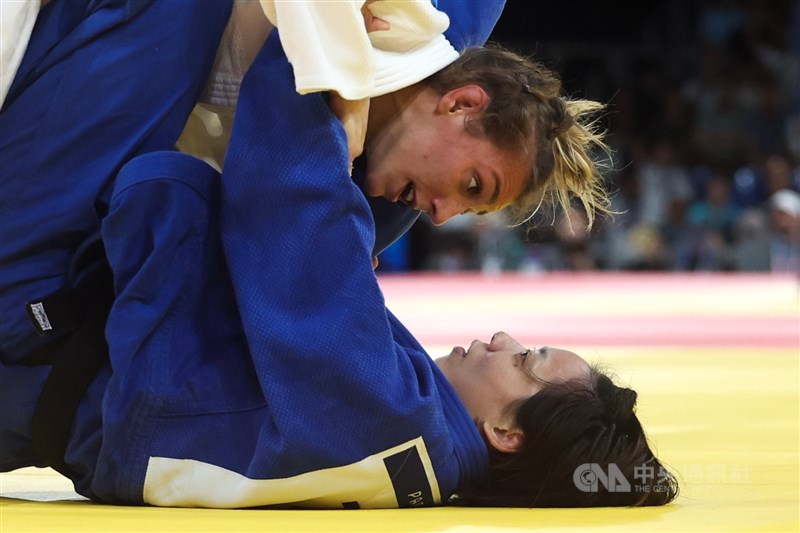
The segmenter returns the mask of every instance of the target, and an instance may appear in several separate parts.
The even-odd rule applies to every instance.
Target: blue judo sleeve
[[[172,455],[191,457],[203,452],[207,458],[221,464],[238,453],[235,445],[201,448],[192,437],[192,430],[222,440],[221,435],[230,435],[247,450],[258,425],[225,417],[186,418],[193,414],[246,410],[264,404],[253,378],[241,326],[221,250],[219,226],[219,174],[205,163],[187,155],[173,152],[152,152],[130,161],[117,178],[108,216],[104,219],[102,233],[114,278],[116,297],[106,328],[112,374],[106,390],[103,409],[102,444],[91,488],[85,489],[88,496],[107,502],[141,503],[143,483],[151,438],[159,424],[154,417],[167,414],[160,423],[170,428],[169,435],[155,439]],[[74,462],[89,462],[91,457],[82,457],[77,448],[68,450]]]
[[[462,51],[467,48],[484,45],[490,37],[491,33],[500,17],[505,6],[506,0],[437,0],[437,9],[447,14],[450,19],[450,25],[445,32],[445,36],[456,49]]]
[[[231,0],[203,0],[188,2],[169,0],[54,0],[41,10],[25,55],[0,114],[0,330],[0,357],[9,364],[50,340],[38,337],[25,311],[24,302],[40,298],[69,284],[71,262],[82,243],[98,233],[115,177],[123,165],[138,154],[172,148],[207,79],[231,6]]]

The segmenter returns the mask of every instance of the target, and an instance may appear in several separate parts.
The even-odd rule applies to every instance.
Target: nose
[[[502,336],[507,336],[507,334],[503,331],[498,331],[492,336],[491,341],[492,342],[493,342],[497,339]]]
[[[460,202],[446,197],[433,199],[431,203],[431,208],[428,214],[433,224],[438,226],[443,224],[448,220],[453,217],[464,212],[467,209]]]
[[[491,339],[490,344],[491,349],[495,350],[501,350],[509,347],[510,344],[517,344],[515,340],[509,335],[503,331],[498,331],[493,335]]]

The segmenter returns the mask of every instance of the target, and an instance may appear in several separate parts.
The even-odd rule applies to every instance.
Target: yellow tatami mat
[[[800,392],[800,303],[797,278],[777,276],[711,275],[551,275],[531,277],[382,277],[388,305],[435,356],[477,338],[486,339],[501,328],[528,345],[551,345],[572,349],[592,362],[602,362],[618,381],[639,391],[638,413],[660,458],[678,472],[682,493],[673,504],[660,508],[630,509],[480,509],[449,508],[375,511],[362,510],[308,511],[171,509],[103,506],[79,499],[65,480],[49,470],[23,469],[0,476],[0,531],[76,531],[336,531],[340,532],[423,531],[481,532],[496,531],[610,531],[800,531]]]

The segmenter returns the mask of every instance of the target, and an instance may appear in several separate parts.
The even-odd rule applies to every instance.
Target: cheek
[[[461,186],[463,173],[461,169],[462,165],[452,158],[452,154],[431,153],[430,157],[424,162],[422,167],[429,185],[432,190],[436,191],[437,195],[443,196],[448,196],[457,192]]]
[[[515,367],[512,372],[508,372],[498,381],[499,389],[502,393],[502,398],[505,404],[510,404],[529,397],[538,392],[541,386],[521,370]]]
[[[448,176],[457,166],[464,166],[472,153],[469,147],[457,144],[451,141],[446,137],[439,137],[432,140],[424,146],[420,146],[420,153],[426,153],[426,164],[433,166],[440,172],[444,171],[448,171]]]
[[[501,361],[497,360],[492,362],[496,364],[489,364],[483,369],[481,382],[476,388],[480,389],[482,394],[487,397],[491,396],[495,400],[503,402],[514,397],[520,387],[520,380],[517,374],[519,370],[508,364],[508,361]]]
[[[481,364],[465,364],[459,368],[459,393],[466,397],[476,400],[484,399],[491,394],[496,388],[499,381],[493,374],[489,365]]]

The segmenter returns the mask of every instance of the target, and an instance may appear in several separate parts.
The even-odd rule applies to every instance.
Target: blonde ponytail
[[[468,49],[452,64],[430,77],[426,82],[442,94],[454,88],[472,84],[480,85],[489,95],[489,104],[476,121],[476,133],[484,135],[500,148],[528,153],[533,157],[532,169],[525,192],[508,208],[512,222],[517,225],[529,221],[537,211],[546,207],[561,208],[568,217],[573,199],[579,200],[586,212],[590,228],[597,213],[610,214],[609,199],[603,183],[601,159],[608,154],[608,147],[604,142],[597,115],[605,107],[600,103],[587,100],[570,100],[561,94],[562,87],[559,77],[540,63],[494,45],[481,48]]]
[[[526,222],[538,211],[545,207],[555,208],[560,206],[568,219],[573,198],[580,202],[587,216],[588,228],[592,227],[596,213],[611,214],[610,203],[602,175],[604,167],[599,161],[601,155],[608,155],[608,148],[603,139],[603,133],[599,126],[597,115],[604,107],[601,103],[587,100],[571,100],[558,96],[541,105],[539,126],[536,132],[537,158],[527,191],[511,207],[512,221],[517,225]],[[545,124],[543,120],[554,115],[558,117],[558,124]],[[544,111],[545,106],[556,107],[557,111]]]

